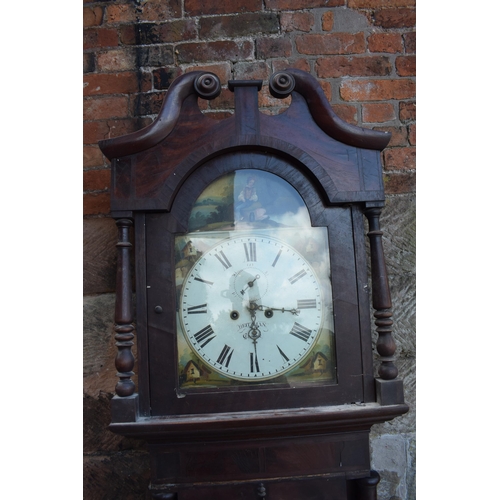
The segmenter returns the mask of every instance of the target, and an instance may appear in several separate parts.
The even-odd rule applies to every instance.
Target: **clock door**
[[[365,289],[366,277],[357,275],[364,256],[361,212],[355,207],[324,207],[320,196],[303,175],[282,159],[265,154],[234,153],[207,162],[181,186],[170,212],[145,215],[145,235],[147,243],[147,320],[149,335],[149,369],[156,374],[149,387],[152,414],[229,412],[237,409],[260,410],[294,407],[298,404],[310,406],[372,400],[373,395],[366,391],[366,377],[371,376],[371,362],[360,342],[360,322],[356,320],[360,310],[368,317],[368,306]],[[287,171],[293,184],[284,178]]]

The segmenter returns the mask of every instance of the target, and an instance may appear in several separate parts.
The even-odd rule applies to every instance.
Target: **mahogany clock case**
[[[151,456],[151,488],[154,498],[220,498],[295,498],[299,491],[309,500],[326,498],[376,500],[377,473],[370,472],[369,432],[372,425],[396,418],[408,410],[394,360],[395,344],[391,334],[392,311],[379,222],[384,196],[380,151],[387,145],[391,135],[346,124],[335,115],[318,82],[304,71],[289,69],[269,77],[269,89],[278,100],[291,96],[291,105],[280,115],[270,116],[259,112],[260,81],[232,81],[227,84],[235,99],[235,114],[223,120],[213,120],[199,111],[198,98],[213,99],[221,92],[217,76],[199,71],[183,75],[171,84],[159,115],[151,125],[135,133],[100,142],[101,149],[112,162],[111,209],[119,230],[115,327],[118,352],[115,362],[119,378],[112,404],[111,431],[147,440]],[[196,232],[190,225],[192,210],[204,189],[228,175],[247,171],[275,176],[297,193],[307,209],[312,228],[323,228],[327,235],[331,306],[331,359],[335,366],[330,377],[295,383],[288,373],[256,382],[238,381],[206,387],[182,384],[177,337],[178,284],[176,274],[176,238]],[[374,376],[370,292],[377,330],[378,377]],[[131,348],[136,341],[138,357],[138,388],[133,381],[135,360]],[[366,219],[370,244],[371,281],[368,276]],[[132,266],[135,273],[136,306],[133,312]],[[134,267],[132,261],[130,230],[134,226]],[[237,226],[227,232],[239,233]]]

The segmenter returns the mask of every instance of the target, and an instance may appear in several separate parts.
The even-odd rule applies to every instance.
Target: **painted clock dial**
[[[192,349],[207,366],[230,379],[248,381],[260,381],[275,378],[289,371],[303,361],[315,345],[322,327],[324,316],[324,309],[320,282],[313,268],[297,249],[277,237],[252,233],[247,235],[241,233],[218,242],[200,257],[186,275],[180,295],[179,319],[184,336]]]

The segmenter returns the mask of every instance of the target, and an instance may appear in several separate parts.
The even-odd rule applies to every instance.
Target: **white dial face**
[[[285,373],[304,361],[318,338],[323,319],[323,302],[319,280],[312,268],[300,253],[289,245],[273,237],[252,235],[234,237],[224,240],[208,251],[195,263],[186,276],[180,297],[180,322],[187,341],[203,362],[216,371],[232,379],[248,381],[259,381],[273,378]]]

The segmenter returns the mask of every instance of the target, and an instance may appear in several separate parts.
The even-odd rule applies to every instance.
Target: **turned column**
[[[133,224],[133,220],[122,218],[115,221],[119,231],[119,239],[117,245],[117,270],[115,316],[115,338],[118,351],[115,360],[115,364],[119,380],[115,388],[117,396],[124,397],[131,396],[135,390],[135,385],[131,378],[134,374],[133,370],[135,360],[132,351],[134,335],[132,299],[131,251],[132,245],[130,241],[129,231]]]
[[[369,230],[368,235],[370,243],[372,284],[372,303],[375,310],[374,314],[376,329],[378,336],[376,345],[378,353],[380,357],[381,364],[378,371],[380,378],[384,380],[392,380],[396,378],[398,374],[398,370],[394,363],[394,354],[396,349],[396,345],[392,335],[392,306],[382,242],[382,237],[383,233],[380,229],[379,219],[381,212],[381,207],[367,208],[364,213],[368,220],[369,226]]]

